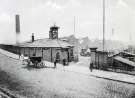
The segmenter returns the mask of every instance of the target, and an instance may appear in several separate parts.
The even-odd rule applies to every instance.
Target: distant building
[[[85,48],[81,49],[80,55],[83,56],[90,56],[90,51],[87,50],[89,49],[83,49]]]
[[[101,51],[97,50],[97,48],[90,48],[91,52],[91,63],[93,63],[94,67],[95,68],[100,69],[104,68],[103,69],[111,68],[112,69],[127,70],[131,71],[135,71],[135,54],[133,54],[126,52],[121,52],[111,55],[110,56],[109,52]]]

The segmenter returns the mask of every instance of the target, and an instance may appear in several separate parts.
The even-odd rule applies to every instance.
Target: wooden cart
[[[29,57],[30,63],[31,61],[33,63],[33,67],[37,68],[41,68],[45,67],[44,63],[42,61],[42,57]]]

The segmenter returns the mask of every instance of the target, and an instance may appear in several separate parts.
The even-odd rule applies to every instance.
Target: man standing
[[[66,64],[66,59],[63,59],[63,66],[67,65]]]
[[[55,58],[54,63],[54,68],[56,68],[56,64],[57,62]]]
[[[93,66],[93,63],[90,63],[90,67],[89,67],[92,73]]]

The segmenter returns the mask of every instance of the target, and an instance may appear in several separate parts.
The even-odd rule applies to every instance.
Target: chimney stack
[[[34,33],[32,33],[32,41],[33,43],[35,39],[34,38]]]
[[[20,20],[19,15],[17,15],[15,16],[16,20],[16,33],[20,33]]]
[[[20,37],[20,20],[19,15],[15,15],[15,20],[16,32],[16,43],[17,45],[20,41],[19,42],[20,38],[19,35]]]

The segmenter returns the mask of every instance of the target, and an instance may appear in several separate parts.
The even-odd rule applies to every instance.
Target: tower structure
[[[59,27],[55,25],[50,27],[49,36],[50,39],[58,39],[58,31]]]

